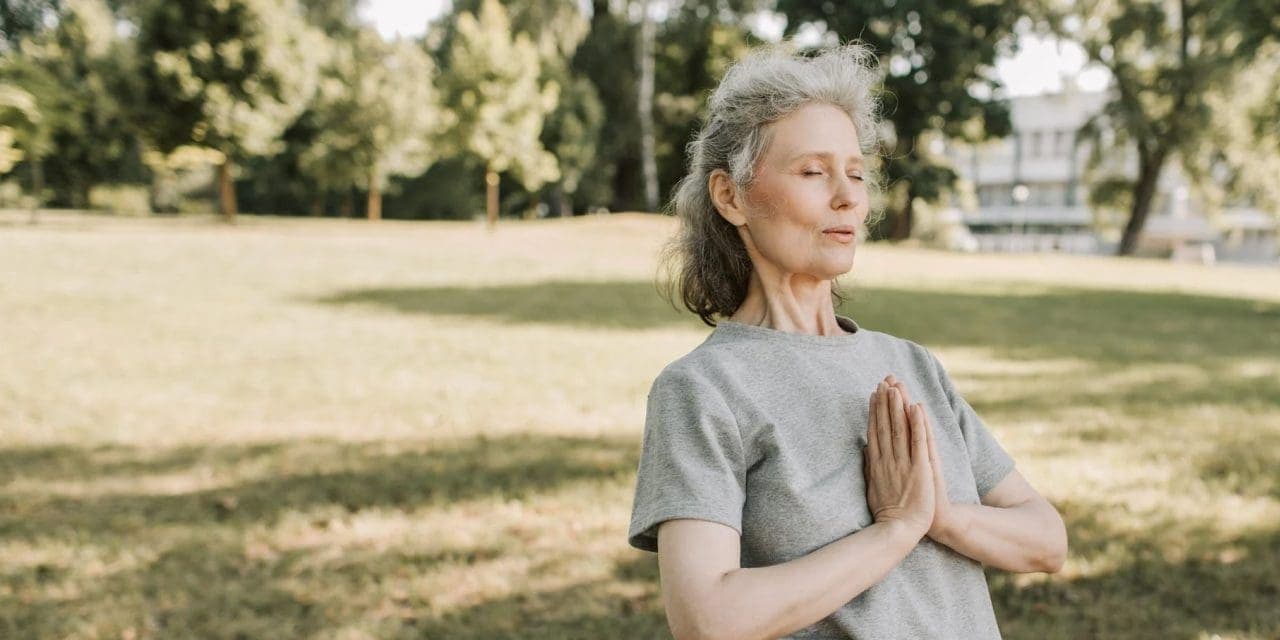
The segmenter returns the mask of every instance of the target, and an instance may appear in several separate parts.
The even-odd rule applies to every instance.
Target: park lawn
[[[654,289],[654,255],[672,220],[635,214],[502,223],[492,234],[478,223],[317,220],[242,217],[234,228],[204,219],[120,219],[50,214],[31,227],[23,214],[0,215],[0,628],[2,638],[643,638],[666,637],[655,557],[625,545],[648,386],[664,365],[699,344],[709,328],[663,303]],[[1064,571],[1053,576],[988,573],[999,619],[1006,638],[1276,638],[1280,630],[1280,271],[1091,257],[958,255],[909,247],[860,246],[843,309],[863,326],[917,341],[934,351],[1025,474],[1065,515],[1072,547]]]

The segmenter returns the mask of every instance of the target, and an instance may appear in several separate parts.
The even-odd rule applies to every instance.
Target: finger
[[[928,423],[921,404],[912,405],[912,440],[911,453],[913,462],[918,462],[922,464],[928,462],[932,468],[934,460],[929,435]]]
[[[890,415],[892,422],[894,459],[904,462],[910,462],[912,457],[910,449],[909,436],[909,427],[906,417],[903,404],[896,388],[890,387],[888,395]]]
[[[882,448],[881,439],[879,436],[879,425],[877,417],[878,389],[870,394],[867,431],[867,453],[875,456],[878,460],[882,455]]]
[[[923,404],[919,404],[919,413],[922,420],[926,427],[926,432],[930,463],[935,480],[935,486],[937,495],[941,498],[945,497],[945,479],[939,451],[936,443],[936,439],[932,422],[927,413]]]
[[[895,381],[893,384],[895,385],[902,397],[905,406],[909,408],[912,404],[912,400],[911,397],[907,391],[906,386],[902,381]]]
[[[892,428],[889,413],[888,396],[883,382],[878,389],[876,407],[878,432],[881,458],[888,461],[893,460],[893,451]]]
[[[923,404],[917,404],[916,407],[926,434],[926,440],[928,447],[928,453],[931,464],[936,469],[940,469],[940,458],[938,454],[932,424],[925,411]]]

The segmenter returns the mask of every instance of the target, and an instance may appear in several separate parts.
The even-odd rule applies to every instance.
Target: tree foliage
[[[560,177],[556,159],[542,144],[540,138],[544,119],[554,109],[560,88],[555,82],[541,82],[539,49],[527,35],[513,31],[507,12],[497,0],[483,0],[478,14],[462,13],[457,18],[457,33],[446,52],[447,68],[440,78],[446,106],[457,115],[457,123],[445,139],[446,149],[475,155],[485,166],[487,187],[489,191],[488,216],[491,222],[496,219],[498,174],[509,171],[528,189],[535,189]]]
[[[1206,161],[1205,143],[1249,136],[1248,105],[1242,114],[1229,106],[1240,73],[1256,60],[1259,49],[1280,37],[1275,28],[1274,2],[1267,0],[1140,0],[1132,2],[1048,0],[1042,5],[1046,23],[1051,30],[1082,45],[1090,60],[1110,70],[1114,86],[1113,97],[1082,131],[1099,152],[1093,168],[1104,180],[1130,180],[1129,213],[1117,254],[1132,254],[1155,198],[1157,182],[1170,161],[1179,156],[1192,179],[1204,185],[1215,163]],[[1098,165],[1105,157],[1132,152],[1136,156],[1137,176],[1121,176],[1097,172]],[[1265,107],[1276,102],[1275,84],[1261,77],[1262,95],[1254,97]],[[1218,158],[1223,164],[1237,164],[1242,157],[1238,142],[1233,153]]]
[[[897,183],[905,186],[896,216],[887,217],[892,237],[907,238],[912,225],[912,202],[916,197],[933,202],[955,183],[957,175],[944,158],[930,154],[925,143],[931,134],[974,142],[1011,133],[1008,103],[998,97],[1002,88],[994,73],[995,59],[1002,47],[1010,43],[1014,25],[1021,12],[1014,0],[930,0],[926,2],[895,2],[883,0],[851,0],[837,3],[823,0],[778,0],[777,8],[789,17],[786,33],[797,34],[807,23],[821,26],[841,40],[857,39],[872,47],[886,69],[884,101],[892,130],[886,137],[882,168],[887,184]]]
[[[360,185],[370,193],[367,213],[370,218],[381,218],[381,191],[391,175],[415,176],[426,170],[439,152],[434,139],[455,120],[453,115],[438,108],[435,86],[436,72],[431,60],[419,46],[409,41],[386,42],[376,33],[367,28],[355,32],[349,39],[336,41],[314,105],[316,131],[310,145],[299,160],[302,169],[326,189]]]
[[[34,194],[41,202],[45,184],[54,188],[56,204],[86,207],[90,187],[103,182],[125,182],[140,179],[135,121],[129,97],[135,93],[136,61],[131,41],[118,35],[115,28],[116,17],[102,0],[67,0],[54,27],[26,35],[0,65],[0,77],[30,93],[37,118],[28,120],[28,126],[16,128],[14,138],[28,161]]]
[[[147,100],[155,111],[148,123],[149,141],[165,152],[186,144],[205,145],[222,153],[225,158],[219,169],[223,213],[233,220],[236,210],[234,193],[230,186],[232,162],[247,156],[269,154],[281,149],[280,135],[299,115],[315,90],[323,54],[328,49],[324,34],[305,22],[299,6],[291,0],[147,0],[140,9],[138,41]]]

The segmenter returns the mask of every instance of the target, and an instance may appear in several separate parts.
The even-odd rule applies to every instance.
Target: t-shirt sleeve
[[[644,433],[638,467],[628,542],[636,549],[657,552],[657,527],[662,521],[678,518],[692,518],[716,522],[732,527],[741,535],[741,520],[745,491],[745,468],[741,436],[733,414],[720,392],[709,381],[693,372],[678,372],[668,369],[658,375],[648,394]]]
[[[1014,460],[999,443],[976,412],[958,391],[940,361],[930,351],[929,355],[952,410],[956,418],[965,443],[973,475],[975,479],[978,497],[984,496],[1011,472],[1015,465]]]

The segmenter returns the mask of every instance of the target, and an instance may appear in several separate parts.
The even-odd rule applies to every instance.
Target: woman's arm
[[[933,427],[926,414],[924,419],[935,486],[935,513],[928,535],[931,539],[983,564],[1013,572],[1057,572],[1063,565],[1067,551],[1067,536],[1064,524],[1056,509],[1036,491],[1015,468],[981,498],[982,505],[952,504],[947,498],[945,480],[934,440]],[[910,399],[902,381],[891,380],[907,403]]]
[[[933,512],[933,486],[926,434],[920,429],[912,430],[905,408],[897,392],[883,382],[871,398],[867,446],[863,449],[869,504],[875,523],[799,558],[770,567],[740,568],[740,539],[732,527],[692,518],[663,521],[658,530],[658,555],[664,605],[672,632],[677,639],[732,638],[737,639],[774,638],[791,633],[821,620],[883,578],[913,549],[929,528]],[[915,407],[915,424],[923,424],[923,408]]]
[[[982,505],[949,504],[950,515],[930,528],[929,537],[966,556],[990,566],[1009,571],[1054,573],[1062,568],[1067,552],[1067,536],[1064,524],[1056,509],[1033,488],[1015,468],[982,498]]]
[[[780,637],[821,620],[886,576],[914,548],[926,529],[897,521],[878,522],[794,560],[768,567],[740,568],[740,540],[736,531],[722,524],[699,520],[680,519],[666,521],[659,526],[658,553],[664,606],[673,635],[677,640],[726,638],[743,639]]]

